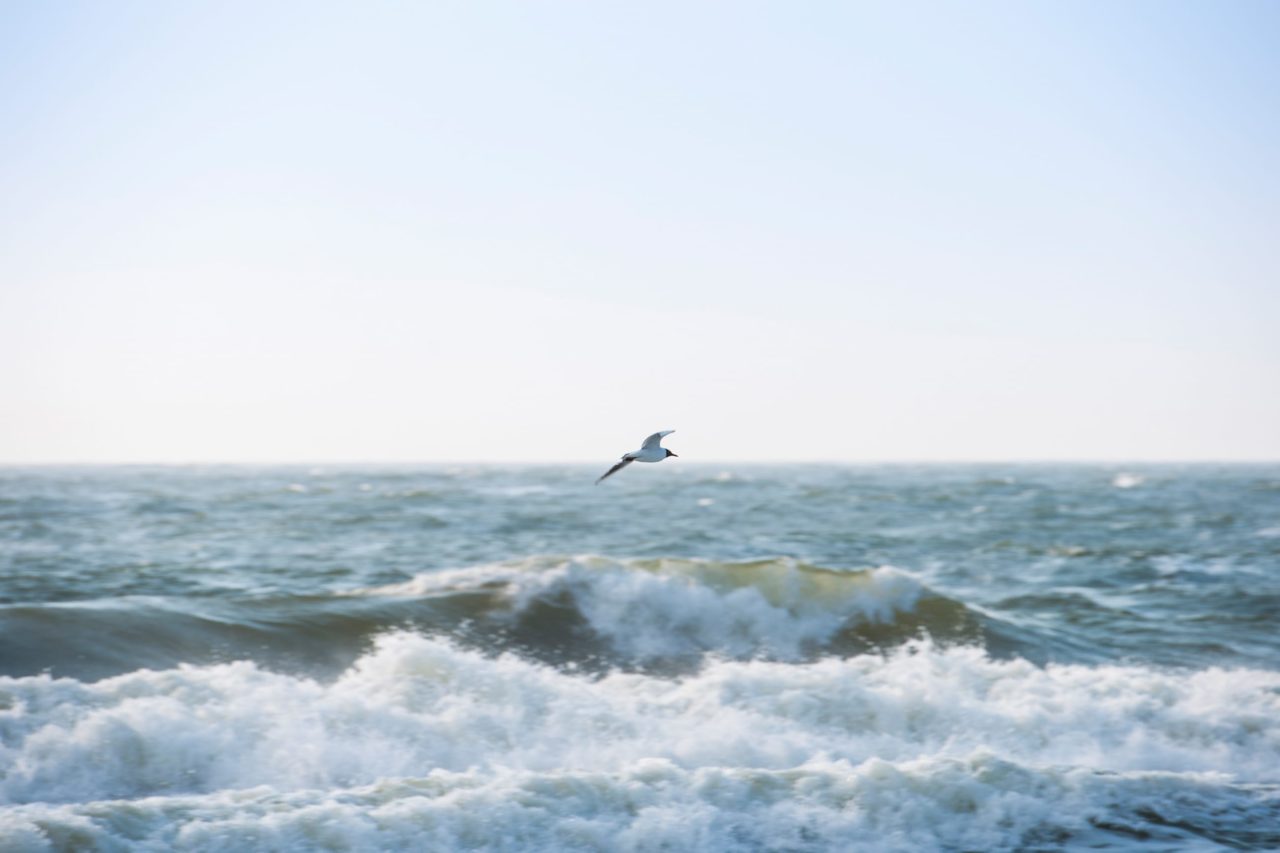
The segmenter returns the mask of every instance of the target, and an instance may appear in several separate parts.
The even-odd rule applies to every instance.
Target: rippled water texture
[[[1280,466],[1065,466],[709,467],[672,460],[594,485],[595,467],[0,469],[0,849],[825,850],[1273,849],[1280,847]]]

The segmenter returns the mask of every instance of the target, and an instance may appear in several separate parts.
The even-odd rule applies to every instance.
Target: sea
[[[713,465],[674,460],[630,468],[595,486],[603,466],[121,466],[0,468],[0,851],[22,851],[1196,851],[1280,849],[1280,465]]]

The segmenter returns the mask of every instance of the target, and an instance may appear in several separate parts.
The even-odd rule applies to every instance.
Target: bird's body
[[[623,455],[620,461],[611,468],[595,482],[598,483],[635,461],[652,463],[661,461],[671,456],[678,456],[673,452],[663,447],[659,444],[664,437],[674,432],[674,430],[666,430],[657,432],[647,437],[639,450],[629,452]]]

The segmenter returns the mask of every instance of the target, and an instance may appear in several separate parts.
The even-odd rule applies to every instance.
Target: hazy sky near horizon
[[[668,442],[685,460],[1280,459],[1280,4],[1267,2],[985,3],[19,3],[0,3],[0,462],[169,461],[610,460],[655,429],[678,429]]]

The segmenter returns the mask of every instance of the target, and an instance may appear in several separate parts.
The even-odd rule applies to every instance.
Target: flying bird
[[[596,481],[597,485],[602,481],[620,470],[635,461],[652,463],[661,461],[668,457],[674,457],[679,456],[670,450],[660,446],[661,439],[675,431],[673,430],[658,431],[647,437],[639,450],[629,452],[623,455],[620,461],[611,468]]]

